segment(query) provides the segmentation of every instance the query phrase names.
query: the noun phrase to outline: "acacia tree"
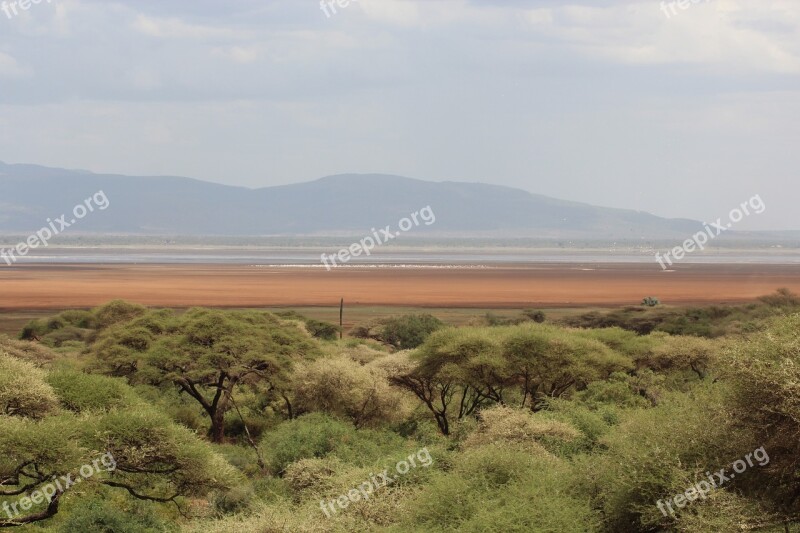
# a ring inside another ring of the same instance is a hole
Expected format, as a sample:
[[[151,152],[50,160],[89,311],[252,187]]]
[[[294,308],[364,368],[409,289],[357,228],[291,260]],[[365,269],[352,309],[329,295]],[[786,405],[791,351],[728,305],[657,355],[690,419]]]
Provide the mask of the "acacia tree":
[[[548,398],[561,398],[571,390],[585,388],[590,382],[606,379],[615,372],[630,370],[633,366],[631,359],[616,352],[598,340],[585,338],[570,331],[552,327],[524,325],[507,329],[507,336],[502,340],[501,356],[508,370],[508,383],[515,385],[521,396],[520,406],[529,406],[534,412],[543,409]]]
[[[234,407],[234,393],[238,387],[263,385],[267,391],[282,395],[291,411],[285,391],[293,362],[311,358],[318,353],[318,345],[294,325],[282,321],[271,313],[222,311],[195,308],[180,316],[168,311],[152,311],[131,321],[116,325],[105,332],[94,348],[97,360],[96,369],[112,375],[125,375],[132,383],[141,382],[156,385],[172,384],[199,403],[210,418],[210,438],[216,443],[223,442],[225,414]]]
[[[709,372],[709,368],[715,360],[720,347],[718,342],[705,338],[682,336],[663,336],[659,344],[654,347],[649,357],[640,362],[655,371],[691,369],[700,379],[705,379]]]
[[[398,357],[395,366],[390,372],[390,382],[411,392],[431,411],[441,432],[445,435],[449,434],[452,417],[459,420],[476,412],[479,407],[492,401],[501,402],[504,379],[503,361],[496,357],[498,348],[495,336],[496,329],[480,328],[450,328],[433,333],[413,356]]]
[[[389,379],[392,384],[411,392],[420,400],[433,415],[439,429],[443,435],[449,435],[451,422],[453,417],[459,420],[475,412],[477,408],[485,402],[485,397],[471,387],[462,385],[450,372],[436,372],[429,368],[423,370],[416,361],[411,359],[408,353],[400,352],[387,357],[383,363],[391,371]]]
[[[612,373],[632,369],[632,359],[616,352],[598,340],[590,339],[572,331],[547,326],[527,325],[506,327],[448,329],[433,333],[405,365],[398,365],[391,375],[391,382],[415,394],[432,413],[443,434],[448,434],[451,419],[455,416],[459,419],[472,414],[482,406],[494,403],[503,404],[518,399],[520,405],[537,411],[543,408],[549,398],[561,398],[572,390],[584,388],[590,382],[608,378]]]
[[[53,385],[28,362],[17,365],[4,365],[5,379],[0,381],[0,396],[8,397],[15,390],[34,391],[47,402],[27,403],[26,409],[0,415],[0,528],[14,527],[46,520],[56,515],[63,499],[71,494],[81,494],[70,490],[79,478],[83,486],[102,486],[123,490],[136,499],[179,505],[184,497],[205,497],[210,491],[224,490],[241,481],[236,471],[189,430],[179,426],[141,401],[127,385],[107,377],[82,375],[74,372],[61,372]],[[88,477],[83,469],[92,464],[92,474]]]

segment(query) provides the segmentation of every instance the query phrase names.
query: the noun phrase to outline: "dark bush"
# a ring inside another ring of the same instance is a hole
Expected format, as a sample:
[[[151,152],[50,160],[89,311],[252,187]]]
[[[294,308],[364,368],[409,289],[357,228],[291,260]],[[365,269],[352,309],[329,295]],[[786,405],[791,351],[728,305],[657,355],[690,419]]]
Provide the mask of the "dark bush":
[[[429,314],[420,314],[416,315],[407,315],[389,319],[384,325],[382,336],[384,342],[402,350],[415,348],[422,344],[430,334],[444,326],[444,323],[435,317]]]
[[[445,326],[445,324],[437,318],[429,314],[410,314],[401,316],[375,320],[356,326],[351,330],[350,335],[356,337],[373,339],[401,350],[415,348],[422,344],[431,333]]]
[[[333,324],[326,322],[313,319],[306,319],[305,323],[308,331],[313,337],[325,340],[336,340],[338,337],[340,332],[340,328]]]
[[[540,310],[527,309],[522,312],[524,317],[537,323],[542,323],[546,321],[546,316],[544,312]]]

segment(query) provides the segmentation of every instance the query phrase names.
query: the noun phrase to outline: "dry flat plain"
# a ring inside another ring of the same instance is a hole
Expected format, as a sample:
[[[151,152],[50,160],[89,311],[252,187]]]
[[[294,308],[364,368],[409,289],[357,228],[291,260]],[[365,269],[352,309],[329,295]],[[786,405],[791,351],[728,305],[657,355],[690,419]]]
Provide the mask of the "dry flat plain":
[[[22,265],[0,268],[0,309],[7,311],[91,307],[119,298],[154,306],[177,307],[202,306],[230,307],[333,306],[343,297],[349,305],[473,308],[588,307],[638,304],[644,296],[655,296],[667,304],[733,303],[751,300],[781,287],[800,293],[800,265],[689,264],[676,267],[674,271],[664,272],[655,264],[563,264],[542,263],[536,264],[440,268],[422,267],[347,267],[330,271],[320,268],[265,267],[241,265],[105,265],[74,264]]]

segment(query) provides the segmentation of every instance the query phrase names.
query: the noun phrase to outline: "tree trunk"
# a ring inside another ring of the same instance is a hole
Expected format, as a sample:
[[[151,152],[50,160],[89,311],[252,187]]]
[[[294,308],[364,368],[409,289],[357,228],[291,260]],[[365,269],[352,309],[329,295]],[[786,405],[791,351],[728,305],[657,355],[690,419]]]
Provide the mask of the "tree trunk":
[[[224,418],[225,412],[219,409],[218,409],[211,418],[210,439],[215,443],[220,444],[224,442]]]

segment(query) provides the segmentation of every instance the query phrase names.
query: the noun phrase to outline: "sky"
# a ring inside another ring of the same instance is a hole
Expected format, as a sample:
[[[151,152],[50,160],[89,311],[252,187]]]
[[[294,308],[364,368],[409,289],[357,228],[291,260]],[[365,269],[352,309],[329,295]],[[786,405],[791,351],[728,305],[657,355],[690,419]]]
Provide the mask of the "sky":
[[[323,7],[317,0],[42,0],[37,4],[9,5],[13,0],[0,1],[0,160],[132,175],[176,175],[241,186],[260,187],[307,181],[338,173],[388,173],[429,180],[482,182],[515,187],[561,199],[646,211],[663,216],[713,221],[758,194],[767,210],[741,220],[736,229],[800,229],[796,203],[800,186],[800,0],[683,0],[679,2],[593,0],[351,0],[346,7]]]

